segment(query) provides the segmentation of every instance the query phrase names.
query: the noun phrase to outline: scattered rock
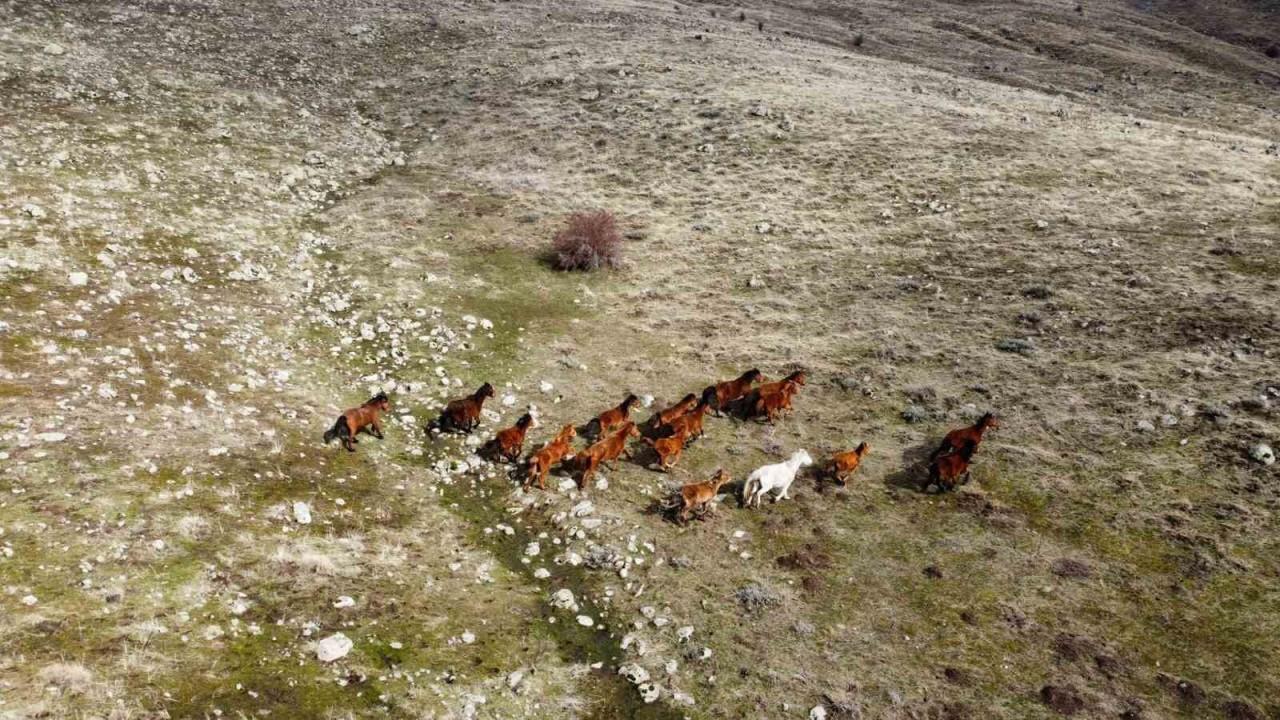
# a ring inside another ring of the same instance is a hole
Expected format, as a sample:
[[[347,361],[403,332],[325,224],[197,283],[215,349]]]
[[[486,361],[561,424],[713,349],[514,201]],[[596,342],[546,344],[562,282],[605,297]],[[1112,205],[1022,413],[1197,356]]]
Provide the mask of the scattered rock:
[[[1276,460],[1275,454],[1270,445],[1263,443],[1259,443],[1250,448],[1249,454],[1252,459],[1267,466],[1274,464]]]
[[[644,703],[649,704],[657,701],[661,695],[661,689],[657,684],[650,682],[640,684],[637,688]]]
[[[580,608],[571,590],[563,588],[553,593],[551,599],[551,604],[556,608],[575,612]]]
[[[49,43],[42,47],[42,52],[49,55],[58,56],[64,55],[66,53],[66,49],[62,45],[55,43]]]
[[[312,523],[312,517],[310,508],[308,504],[301,501],[293,502],[293,515],[296,522],[305,525]]]
[[[813,707],[808,713],[809,720],[826,720],[827,716],[827,712],[824,706],[819,705]]]
[[[630,663],[624,665],[619,668],[618,673],[635,685],[647,682],[650,678],[648,671],[641,665],[634,663]]]
[[[332,662],[346,656],[353,647],[353,642],[340,631],[320,641],[316,646],[317,658],[322,662]]]
[[[68,281],[71,286],[85,286],[88,282],[88,273],[77,271],[69,273],[68,277]]]
[[[1155,429],[1155,425],[1148,420],[1142,419],[1137,422],[1135,426],[1138,431],[1143,432],[1153,432]]]

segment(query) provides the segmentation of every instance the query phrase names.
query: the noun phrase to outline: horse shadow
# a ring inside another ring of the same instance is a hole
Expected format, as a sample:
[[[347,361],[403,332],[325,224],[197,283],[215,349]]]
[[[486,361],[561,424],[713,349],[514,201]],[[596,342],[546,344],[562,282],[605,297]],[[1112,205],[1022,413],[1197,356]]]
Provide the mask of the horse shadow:
[[[927,488],[930,457],[937,445],[930,441],[920,444],[904,448],[898,470],[886,476],[884,480],[885,486],[892,488],[924,493]]]

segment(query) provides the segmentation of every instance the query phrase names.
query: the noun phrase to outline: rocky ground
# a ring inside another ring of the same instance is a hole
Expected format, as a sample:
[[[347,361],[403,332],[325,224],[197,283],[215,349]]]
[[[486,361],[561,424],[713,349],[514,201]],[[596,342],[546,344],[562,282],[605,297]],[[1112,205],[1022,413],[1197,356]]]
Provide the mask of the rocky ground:
[[[713,4],[338,1],[72,3],[0,1],[0,676],[0,718],[373,717],[1280,718],[1280,485],[1266,452],[1277,445],[1280,154],[1278,19],[1268,3],[1064,2],[808,2]],[[811,374],[793,415],[773,427],[716,417],[669,476],[649,470],[641,449],[580,492],[566,475],[531,493],[473,454],[478,443],[531,407],[539,418],[532,444],[637,392],[658,407],[754,365],[774,377],[801,366]],[[727,468],[736,479],[803,446],[821,460],[867,439],[873,452],[847,488],[802,475],[790,500],[747,511],[727,492],[706,519],[680,528],[654,510],[672,486]],[[593,276],[552,272],[542,253],[567,212],[597,206],[617,211],[626,230],[626,268]],[[922,458],[943,432],[991,409],[1002,416],[966,487],[946,497],[917,492]],[[385,442],[366,437],[353,455],[319,441],[337,413],[383,389],[393,398]],[[487,380],[498,388],[472,438],[431,438],[421,430],[444,403]]]

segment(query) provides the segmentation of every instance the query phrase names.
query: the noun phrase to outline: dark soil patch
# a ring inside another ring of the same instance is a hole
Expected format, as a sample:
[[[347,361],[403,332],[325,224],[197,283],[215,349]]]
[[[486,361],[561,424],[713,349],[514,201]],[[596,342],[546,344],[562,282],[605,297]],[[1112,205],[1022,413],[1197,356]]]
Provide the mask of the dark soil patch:
[[[776,563],[781,567],[793,570],[806,570],[825,569],[831,567],[833,563],[832,558],[820,547],[812,543],[807,543],[801,547],[787,554],[778,557]]]
[[[1071,716],[1084,708],[1084,702],[1077,690],[1069,686],[1046,685],[1040,691],[1040,697],[1043,703],[1058,713],[1065,716]]]

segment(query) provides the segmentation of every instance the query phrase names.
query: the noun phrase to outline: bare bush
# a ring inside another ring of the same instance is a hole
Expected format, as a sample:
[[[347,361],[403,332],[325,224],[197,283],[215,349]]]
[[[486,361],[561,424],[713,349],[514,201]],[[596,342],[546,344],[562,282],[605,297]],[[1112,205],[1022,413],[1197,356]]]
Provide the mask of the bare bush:
[[[596,270],[602,268],[617,268],[622,262],[622,238],[617,228],[617,223],[615,215],[605,209],[591,212],[577,212],[569,217],[565,227],[555,235],[552,248],[554,267],[563,270]]]

